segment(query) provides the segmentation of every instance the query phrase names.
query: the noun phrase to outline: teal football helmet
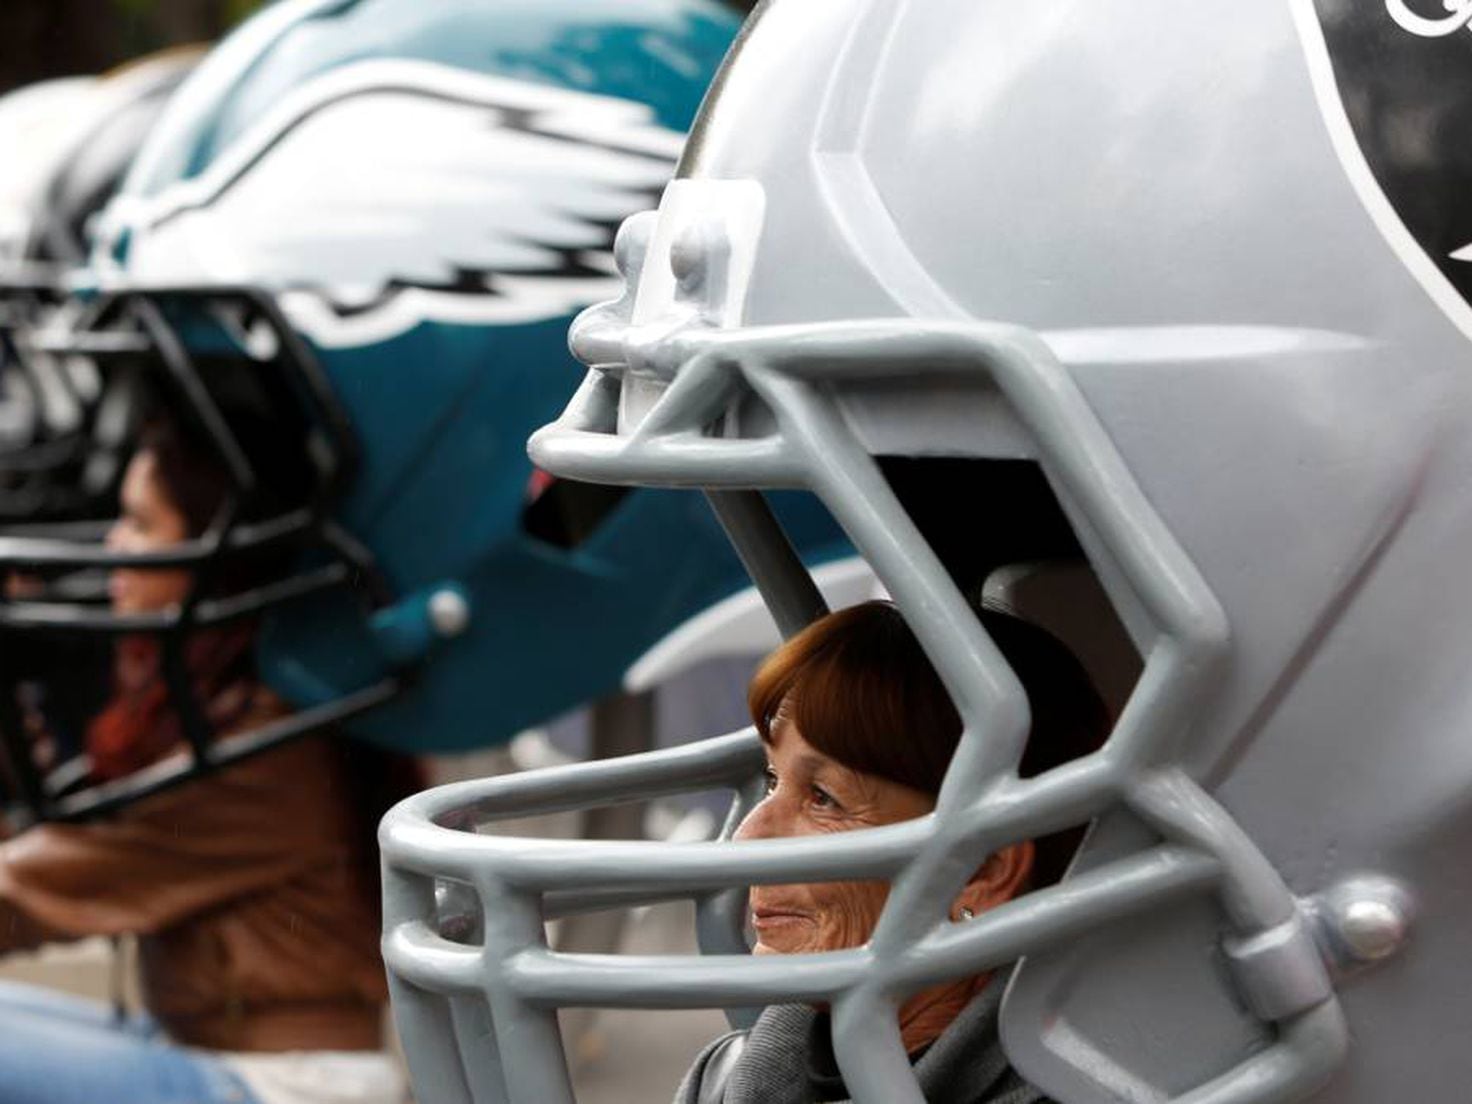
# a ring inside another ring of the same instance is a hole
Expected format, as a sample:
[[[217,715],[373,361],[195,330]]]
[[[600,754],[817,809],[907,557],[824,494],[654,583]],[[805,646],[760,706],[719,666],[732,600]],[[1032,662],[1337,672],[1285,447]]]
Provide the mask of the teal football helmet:
[[[259,618],[258,669],[298,712],[268,730],[215,740],[202,722],[190,732],[194,761],[176,776],[332,723],[357,736],[422,753],[494,745],[532,724],[618,688],[627,666],[690,618],[744,585],[745,577],[706,501],[696,492],[620,491],[547,477],[525,455],[527,433],[556,414],[577,374],[564,337],[573,313],[621,287],[613,251],[620,221],[658,196],[682,149],[685,131],[740,22],[734,11],[710,0],[287,0],[266,9],[217,47],[177,94],[98,223],[90,265],[76,280],[87,320],[56,344],[130,376],[216,449],[237,490],[215,529],[148,566],[191,566],[200,580],[271,549],[295,549],[290,571],[240,592],[202,591],[178,613],[123,619],[73,602],[0,602],[0,634],[158,633],[175,649],[194,630],[244,618]],[[0,539],[0,564],[45,574],[124,563],[93,542],[30,536]],[[826,559],[847,547],[836,526],[805,496],[772,503],[805,553]],[[156,781],[52,794],[40,778],[29,787],[41,815],[81,816],[134,797]],[[288,509],[265,509],[263,490],[286,450],[302,474]]]

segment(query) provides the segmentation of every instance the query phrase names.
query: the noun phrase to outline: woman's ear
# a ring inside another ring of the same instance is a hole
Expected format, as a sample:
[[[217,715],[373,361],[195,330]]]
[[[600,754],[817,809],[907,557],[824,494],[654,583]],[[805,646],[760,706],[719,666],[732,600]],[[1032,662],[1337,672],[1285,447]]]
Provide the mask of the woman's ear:
[[[1034,845],[1030,840],[1005,847],[991,855],[958,895],[951,910],[952,920],[963,920],[1006,902],[1020,893],[1031,875],[1034,859]]]

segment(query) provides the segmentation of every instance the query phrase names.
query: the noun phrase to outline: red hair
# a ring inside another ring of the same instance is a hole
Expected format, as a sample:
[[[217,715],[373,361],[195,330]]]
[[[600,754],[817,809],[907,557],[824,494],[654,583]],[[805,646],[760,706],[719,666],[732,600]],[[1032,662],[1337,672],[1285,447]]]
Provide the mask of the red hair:
[[[749,687],[748,706],[763,741],[772,742],[771,727],[779,715],[795,723],[803,738],[817,750],[853,769],[936,794],[961,733],[961,718],[930,662],[897,610],[887,603],[869,602],[835,612],[813,623],[773,652],[757,671]]]
[[[962,721],[938,674],[900,612],[889,602],[872,601],[838,611],[813,623],[774,651],[760,666],[749,687],[748,706],[762,740],[772,743],[772,724],[780,717],[793,722],[805,741],[821,753],[854,770],[888,779],[935,796],[962,734]],[[1064,645],[1044,630],[1007,614],[984,609],[980,616],[984,627],[1022,683],[1032,715],[1032,727],[1020,772],[1033,775],[1098,749],[1110,729],[1108,712],[1080,663]],[[1077,841],[1075,837],[1050,857],[1039,840],[1038,882],[1056,879]]]

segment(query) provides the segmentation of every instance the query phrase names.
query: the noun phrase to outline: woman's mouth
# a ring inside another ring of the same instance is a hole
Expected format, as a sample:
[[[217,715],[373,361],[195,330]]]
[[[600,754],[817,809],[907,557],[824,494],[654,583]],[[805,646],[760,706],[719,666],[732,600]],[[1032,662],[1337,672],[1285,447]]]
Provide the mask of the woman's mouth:
[[[791,909],[767,907],[756,907],[751,910],[752,926],[759,932],[770,930],[793,924],[808,922],[810,917],[807,913]]]

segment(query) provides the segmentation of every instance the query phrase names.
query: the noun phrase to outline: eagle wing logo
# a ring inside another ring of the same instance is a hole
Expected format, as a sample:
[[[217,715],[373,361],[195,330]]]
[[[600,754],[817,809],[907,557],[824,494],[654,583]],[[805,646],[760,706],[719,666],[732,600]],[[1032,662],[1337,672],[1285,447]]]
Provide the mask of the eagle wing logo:
[[[426,320],[472,324],[518,324],[561,317],[620,291],[611,251],[622,218],[655,203],[683,145],[683,135],[658,125],[650,108],[640,103],[413,62],[364,62],[314,81],[264,119],[203,174],[121,214],[133,240],[128,274],[142,283],[251,283],[273,289],[293,321],[320,346],[335,347],[384,341]]]

